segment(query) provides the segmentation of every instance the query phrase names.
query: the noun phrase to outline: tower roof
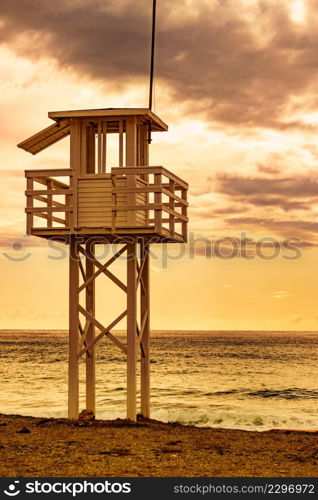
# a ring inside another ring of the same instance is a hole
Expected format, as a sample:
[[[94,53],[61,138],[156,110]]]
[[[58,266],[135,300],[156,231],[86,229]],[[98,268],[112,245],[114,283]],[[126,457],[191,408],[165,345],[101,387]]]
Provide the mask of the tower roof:
[[[44,129],[27,139],[18,144],[18,147],[34,155],[57,142],[70,134],[70,120],[73,118],[90,118],[94,121],[94,118],[114,118],[113,122],[111,121],[108,131],[115,133],[119,131],[118,119],[133,116],[137,117],[146,123],[150,123],[152,132],[167,131],[168,127],[160,118],[147,108],[106,108],[102,109],[71,110],[63,111],[55,111],[47,113],[49,117],[56,122],[56,123]]]
[[[168,127],[157,115],[147,108],[103,108],[101,109],[70,110],[64,111],[56,111],[47,113],[49,117],[57,121],[60,119],[81,118],[98,118],[102,117],[109,118],[113,117],[115,118],[132,116],[136,116],[142,120],[151,123],[152,131],[167,131]]]

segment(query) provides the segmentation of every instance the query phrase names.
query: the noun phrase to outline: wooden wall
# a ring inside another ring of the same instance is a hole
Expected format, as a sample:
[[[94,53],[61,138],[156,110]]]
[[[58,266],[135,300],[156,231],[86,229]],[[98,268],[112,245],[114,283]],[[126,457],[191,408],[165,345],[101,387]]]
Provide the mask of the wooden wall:
[[[78,227],[112,227],[112,183],[110,174],[105,174],[104,176],[91,178],[87,177],[78,179],[77,188],[77,197],[78,207],[77,214],[78,218],[77,223]],[[128,220],[128,212],[117,212],[116,221],[116,227],[129,227]],[[146,226],[146,214],[143,210],[134,213],[136,214],[134,226]],[[128,194],[117,194],[116,205],[128,205]],[[136,195],[136,204],[141,205],[146,204],[146,194],[140,193]],[[127,177],[117,180],[116,187],[125,187],[127,184]],[[142,186],[145,182],[138,178],[136,186]]]

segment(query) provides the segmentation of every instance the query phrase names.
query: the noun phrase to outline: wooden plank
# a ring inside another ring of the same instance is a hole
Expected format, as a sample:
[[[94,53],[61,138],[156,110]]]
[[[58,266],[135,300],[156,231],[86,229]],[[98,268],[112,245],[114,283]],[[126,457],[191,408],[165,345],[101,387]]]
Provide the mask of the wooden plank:
[[[65,195],[72,194],[72,190],[70,189],[62,189],[42,190],[37,190],[31,189],[33,190],[26,190],[25,193],[26,196],[34,196],[39,195],[37,196],[47,195],[51,195],[49,194],[56,195]]]
[[[110,178],[108,179],[88,179],[85,181],[82,179],[79,180],[79,186],[87,188],[94,188],[99,186],[105,188],[110,188],[111,186],[111,180]]]
[[[79,190],[78,194],[80,195],[80,199],[83,200],[89,199],[94,200],[103,200],[111,197],[111,193],[112,192],[108,191],[105,193],[106,194],[97,192],[95,193],[87,192]]]
[[[114,188],[113,191],[114,192],[118,194],[135,193],[152,193],[159,192],[159,193],[163,192],[162,188],[159,186],[150,185],[152,186],[134,187],[127,187],[123,186],[123,187]]]
[[[26,208],[25,211],[27,213],[38,213],[45,212],[49,213],[56,212],[71,212],[73,208],[74,207],[70,207],[64,206],[62,207],[40,207]]]
[[[169,223],[169,217],[167,218],[162,218],[162,223]],[[175,219],[175,223],[180,223],[184,222],[183,220],[176,218]],[[154,223],[155,219],[154,218],[150,218],[149,221],[150,224]]]
[[[161,166],[130,166],[129,168],[125,167],[126,168],[117,167],[111,168],[111,172],[115,174],[122,174],[126,173],[128,175],[140,175],[144,173],[153,174],[160,174],[174,181],[176,184],[185,189],[188,189],[188,184],[179,177],[174,174]],[[165,185],[168,187],[170,184]]]
[[[171,198],[172,198],[183,206],[188,206],[188,202],[182,198],[178,196],[174,193],[172,193],[170,189],[168,189],[162,188],[162,193],[166,195]],[[169,185],[170,187],[170,182]],[[175,206],[177,206],[176,204]],[[175,187],[175,184],[174,185]]]
[[[82,215],[85,214],[86,210],[88,210],[95,211],[95,210],[107,212],[108,210],[111,214],[111,206],[110,202],[108,203],[83,203],[81,202],[78,210]]]
[[[49,197],[48,195],[47,197],[43,196],[33,196],[33,199],[37,201],[42,201],[40,202],[48,203],[48,198],[50,198],[50,197],[52,198],[52,195]],[[53,200],[53,199],[51,199],[50,204],[49,206],[54,207],[52,206],[61,207],[65,207],[66,205],[62,203]]]
[[[54,216],[52,216],[52,221],[55,222],[59,223],[65,226],[66,224],[66,220],[64,219],[59,218]],[[33,215],[35,216],[33,217],[39,217],[47,220],[48,219],[47,214],[38,213]],[[32,229],[46,229],[44,228],[37,228],[33,226]],[[57,227],[56,229],[58,229]]]
[[[104,210],[105,213],[109,211],[109,215],[111,215],[111,206],[110,202],[104,205],[100,203],[95,204],[93,203],[85,203],[81,201],[81,204],[79,205],[78,212],[82,214],[80,215],[85,215],[86,211],[87,210],[94,211],[95,209],[97,210],[102,209],[100,210]]]
[[[42,169],[40,170],[26,170],[25,172],[25,176],[28,177],[38,177],[36,178],[45,177],[59,177],[57,176],[63,177],[67,177],[72,175],[72,170],[70,169]]]
[[[188,217],[181,214],[170,208],[165,204],[162,205],[162,210],[176,217],[185,222],[188,222]]]
[[[140,210],[141,206],[139,205],[115,205],[117,206],[112,209],[114,210],[126,212],[124,211],[135,211]],[[144,205],[142,206],[143,210],[160,210],[162,209],[162,205],[157,203],[153,203],[153,204]]]
[[[79,181],[84,182],[84,181],[89,182],[96,180],[98,181],[102,180],[106,181],[110,179],[111,178],[111,174],[109,173],[104,174],[100,174],[97,172],[92,174],[87,174],[84,176],[80,176],[78,179]]]
[[[49,178],[52,182],[53,189],[59,189],[59,188],[63,189],[67,189],[70,187],[69,185],[55,179],[53,179],[50,177],[45,177],[47,178],[42,177],[42,178],[33,177],[33,181],[42,185],[47,186]]]

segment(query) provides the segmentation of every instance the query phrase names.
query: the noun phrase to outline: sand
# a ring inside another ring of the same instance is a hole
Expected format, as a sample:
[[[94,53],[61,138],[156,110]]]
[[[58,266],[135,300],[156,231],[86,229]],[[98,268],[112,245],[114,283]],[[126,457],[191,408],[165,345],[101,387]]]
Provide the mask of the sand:
[[[140,420],[135,424],[124,420],[80,422],[63,419],[44,419],[29,417],[0,415],[0,477],[11,477],[73,477],[163,477],[167,476],[178,477],[272,477],[316,477],[318,461],[318,432],[276,430],[261,432],[206,428],[169,424],[151,420]]]

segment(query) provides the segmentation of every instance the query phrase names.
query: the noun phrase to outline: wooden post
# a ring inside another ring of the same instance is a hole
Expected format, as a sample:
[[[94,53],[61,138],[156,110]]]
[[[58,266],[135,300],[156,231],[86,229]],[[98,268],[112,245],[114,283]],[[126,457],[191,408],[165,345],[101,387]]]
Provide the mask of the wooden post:
[[[79,333],[78,316],[78,290],[79,282],[78,243],[77,243],[74,235],[70,235],[69,276],[69,360],[68,405],[68,417],[71,419],[77,419],[79,414],[79,373],[78,350],[78,337]]]
[[[72,171],[71,183],[72,189],[72,193],[73,213],[72,220],[71,229],[77,227],[78,200],[77,193],[77,180],[80,175],[82,169],[81,142],[81,123],[80,119],[71,119],[70,140],[70,164]]]
[[[95,413],[95,346],[92,346],[86,353],[86,410]],[[86,287],[86,310],[95,318],[95,280],[93,279]],[[87,256],[90,255],[94,256],[94,248],[89,242],[86,246],[86,279],[91,278],[94,274],[94,262]],[[95,339],[95,327],[93,323],[90,323],[87,332],[86,341],[89,346]]]
[[[149,268],[149,263],[148,246],[147,248],[143,242],[140,244],[141,248],[141,258],[140,265],[143,266],[141,278],[140,295],[141,293],[140,307],[141,311],[141,319],[140,323],[143,327],[142,336],[142,348],[140,353],[141,357],[141,414],[146,418],[150,418],[150,291]]]
[[[169,214],[169,231],[170,235],[173,239],[174,236],[175,230],[175,216],[171,214]],[[169,191],[173,194],[175,194],[175,183],[174,181],[170,179],[169,182]],[[174,211],[175,209],[175,201],[173,197],[171,195],[169,198],[169,208]]]
[[[130,117],[126,119],[126,166],[136,166],[137,162],[137,130],[136,117]],[[128,211],[127,214],[127,223],[129,227],[134,227],[136,223],[136,211]],[[127,175],[127,187],[133,188],[136,187],[136,175]],[[136,205],[136,193],[129,193],[127,196],[127,205]]]
[[[187,229],[187,222],[182,221],[182,237],[184,242],[186,243],[188,238]],[[181,192],[181,196],[183,200],[183,201],[187,202],[187,189],[182,188]],[[181,211],[182,215],[187,216],[187,206],[185,205],[183,205]]]
[[[119,165],[121,168],[124,164],[123,159],[123,144],[124,144],[123,140],[123,136],[124,126],[123,119],[120,119],[119,122]]]
[[[141,138],[140,138],[142,145],[141,149],[142,151],[142,165],[145,166],[149,166],[149,152],[148,133],[148,129],[146,125],[143,125],[141,130],[142,130]],[[146,220],[145,225],[148,226],[150,225],[149,218],[150,220],[150,213],[148,209],[145,213],[146,217]],[[142,175],[142,179],[147,183],[147,186],[149,186],[149,174],[146,173]],[[146,193],[145,198],[145,203],[149,205],[149,193]],[[146,168],[145,171],[147,170]]]
[[[33,225],[33,213],[29,212],[27,214],[27,235],[31,234],[31,232]],[[27,191],[31,191],[34,189],[34,185],[33,178],[31,177],[27,177],[26,185]],[[27,208],[32,209],[33,207],[33,196],[31,195],[27,195]]]
[[[90,124],[89,123],[86,129],[87,133],[87,146],[86,165],[86,169],[85,173],[92,174],[96,173],[95,172],[95,130],[94,125]]]
[[[136,421],[136,339],[137,333],[136,329],[137,313],[137,292],[136,288],[137,270],[136,261],[137,257],[136,252],[136,243],[129,243],[127,246],[127,418],[133,421]]]
[[[154,202],[156,205],[160,205],[160,208],[155,210],[154,219],[155,229],[156,233],[161,233],[162,229],[162,193],[160,192],[155,192],[154,197]],[[162,178],[161,174],[154,174],[154,183],[155,187],[157,187],[161,188],[162,186]]]
[[[48,228],[52,228],[53,226],[53,213],[52,211],[48,211],[47,216],[47,224]],[[52,194],[48,194],[47,197],[47,206],[48,208],[52,208],[53,206],[53,198]],[[47,189],[50,191],[54,190],[53,189],[53,183],[52,179],[48,179],[47,182]]]
[[[105,174],[106,172],[106,164],[107,144],[107,123],[108,122],[104,121],[102,123],[102,162],[101,173]]]

